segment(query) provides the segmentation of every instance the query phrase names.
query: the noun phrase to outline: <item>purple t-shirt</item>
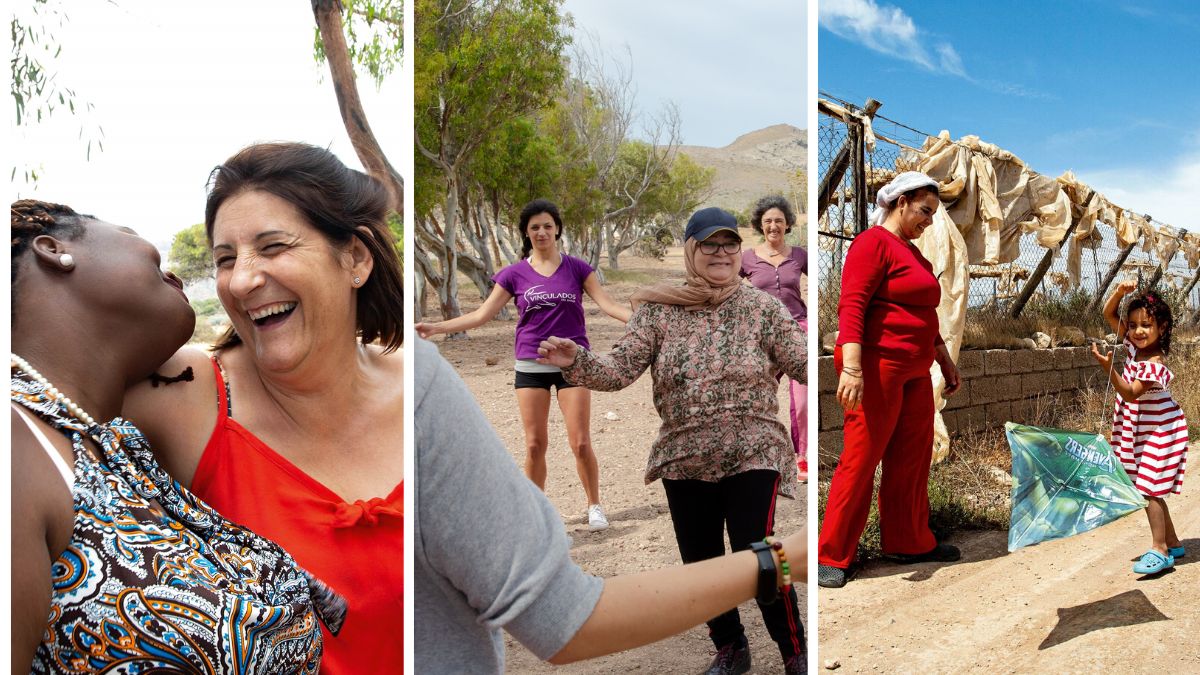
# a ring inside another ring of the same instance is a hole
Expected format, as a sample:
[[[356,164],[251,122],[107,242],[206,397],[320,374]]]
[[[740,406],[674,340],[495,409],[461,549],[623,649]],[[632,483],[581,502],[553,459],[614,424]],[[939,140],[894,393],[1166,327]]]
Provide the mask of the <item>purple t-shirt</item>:
[[[743,252],[741,269],[739,275],[743,278],[749,278],[752,285],[775,296],[781,300],[796,321],[804,321],[807,317],[807,310],[800,292],[800,277],[808,274],[806,250],[798,246],[792,246],[789,257],[784,259],[777,268],[759,257],[752,248]]]
[[[552,336],[570,339],[585,348],[591,348],[587,339],[582,302],[583,283],[594,270],[585,261],[563,254],[559,267],[547,278],[533,269],[528,260],[522,260],[499,271],[492,279],[513,296],[519,315],[515,343],[515,357],[519,359],[538,358],[537,350],[542,340]]]

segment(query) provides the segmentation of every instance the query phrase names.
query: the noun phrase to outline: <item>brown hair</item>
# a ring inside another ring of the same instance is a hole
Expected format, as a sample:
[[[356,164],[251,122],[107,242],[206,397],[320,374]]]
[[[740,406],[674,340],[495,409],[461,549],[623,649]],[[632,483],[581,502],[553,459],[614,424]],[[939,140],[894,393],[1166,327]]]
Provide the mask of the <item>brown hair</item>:
[[[86,220],[95,220],[94,216],[76,213],[70,206],[33,200],[20,200],[11,204],[11,321],[15,326],[16,318],[17,282],[19,267],[18,260],[31,246],[32,241],[38,236],[45,235],[68,240],[76,240],[84,236],[86,231],[82,223]]]
[[[387,224],[390,209],[388,192],[380,182],[361,172],[349,169],[330,150],[303,143],[262,143],[246,147],[210,173],[205,214],[206,231],[211,247],[215,215],[225,200],[250,190],[262,190],[286,200],[296,206],[309,222],[334,244],[347,244],[355,237],[362,241],[374,259],[374,269],[357,294],[357,328],[364,343],[379,341],[389,353],[403,345],[403,277],[393,238]],[[218,350],[238,344],[242,341],[231,326],[213,347]],[[365,227],[371,233],[368,237],[359,227]]]

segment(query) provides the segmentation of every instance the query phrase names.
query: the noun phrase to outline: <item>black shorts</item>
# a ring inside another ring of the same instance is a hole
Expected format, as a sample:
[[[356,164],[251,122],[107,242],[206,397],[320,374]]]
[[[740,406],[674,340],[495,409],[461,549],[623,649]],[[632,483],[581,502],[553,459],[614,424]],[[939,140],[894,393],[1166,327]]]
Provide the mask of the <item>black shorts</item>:
[[[540,388],[549,391],[553,385],[560,391],[563,389],[579,386],[567,383],[561,372],[533,372],[515,371],[514,389],[527,388]]]

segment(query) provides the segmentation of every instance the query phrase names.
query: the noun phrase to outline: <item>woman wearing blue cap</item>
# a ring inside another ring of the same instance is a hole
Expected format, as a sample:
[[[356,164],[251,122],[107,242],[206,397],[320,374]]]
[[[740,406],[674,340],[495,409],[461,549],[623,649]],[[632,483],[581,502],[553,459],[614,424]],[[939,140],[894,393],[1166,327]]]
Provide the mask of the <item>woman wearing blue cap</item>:
[[[778,416],[776,373],[781,371],[797,381],[806,381],[806,335],[777,298],[740,282],[741,242],[734,215],[713,206],[694,213],[686,229],[684,254],[687,276],[684,286],[662,283],[634,293],[630,299],[636,308],[625,335],[607,355],[595,354],[569,340],[553,337],[542,343],[539,361],[561,367],[566,381],[600,391],[616,391],[633,383],[648,367],[653,379],[654,401],[663,423],[650,452],[646,483],[662,478],[683,563],[721,557],[725,552],[723,532],[727,528],[732,549],[738,552],[773,534],[775,497],[796,498],[797,468],[792,444]],[[787,673],[807,673],[804,639],[795,591],[789,586],[777,601],[759,605],[769,632],[781,651]],[[745,673],[751,664],[747,642],[736,608],[707,622],[718,653],[706,674]]]

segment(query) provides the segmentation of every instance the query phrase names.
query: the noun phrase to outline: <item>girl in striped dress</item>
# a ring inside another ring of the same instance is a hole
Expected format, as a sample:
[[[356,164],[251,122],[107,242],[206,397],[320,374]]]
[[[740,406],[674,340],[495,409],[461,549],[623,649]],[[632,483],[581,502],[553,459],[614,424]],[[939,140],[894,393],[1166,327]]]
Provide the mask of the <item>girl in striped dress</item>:
[[[1119,376],[1112,368],[1113,354],[1100,354],[1093,343],[1094,356],[1106,371],[1118,395],[1114,415],[1111,443],[1116,455],[1140,492],[1149,501],[1146,508],[1152,535],[1152,546],[1134,567],[1135,574],[1154,574],[1172,567],[1176,558],[1186,553],[1175,530],[1165,498],[1180,492],[1185,471],[1188,441],[1187,421],[1181,408],[1172,396],[1169,387],[1173,375],[1164,363],[1169,350],[1172,324],[1171,310],[1158,294],[1148,291],[1135,296],[1128,306],[1127,321],[1120,321],[1119,308],[1122,297],[1136,289],[1136,280],[1126,280],[1121,283],[1105,305],[1104,316],[1123,339],[1129,355]]]

